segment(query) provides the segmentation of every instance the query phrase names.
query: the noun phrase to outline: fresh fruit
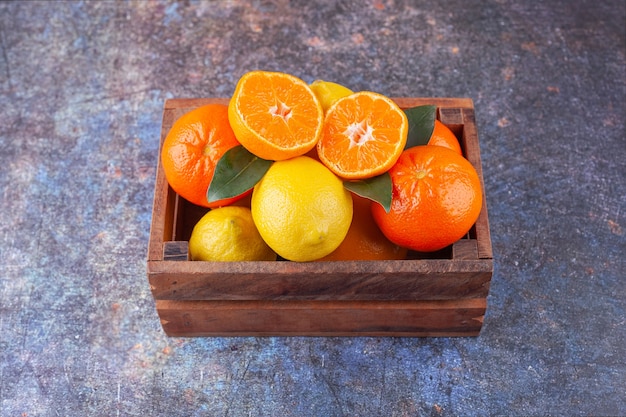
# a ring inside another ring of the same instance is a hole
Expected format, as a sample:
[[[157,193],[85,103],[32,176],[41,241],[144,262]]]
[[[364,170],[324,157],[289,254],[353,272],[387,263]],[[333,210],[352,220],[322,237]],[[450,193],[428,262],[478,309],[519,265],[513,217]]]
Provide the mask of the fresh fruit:
[[[442,146],[453,150],[459,154],[463,154],[458,140],[452,131],[444,124],[438,120],[435,120],[433,132],[428,142],[428,145]]]
[[[401,246],[421,252],[432,252],[443,248],[455,242],[466,234],[477,220],[482,207],[482,195],[480,181],[475,169],[464,157],[449,149],[439,146],[416,146],[403,152],[399,159],[389,172],[393,185],[391,210],[388,214],[379,204],[372,204],[372,213],[377,224],[388,239]]]
[[[238,206],[229,206],[211,210],[202,217],[193,228],[189,243],[189,249],[192,261],[269,261],[276,260],[277,256],[262,239],[253,221],[250,209]]]
[[[352,193],[353,203],[353,215],[352,222],[346,236],[338,248],[330,254],[325,257],[320,259],[321,261],[354,260],[394,260],[405,259],[407,254],[408,250],[389,241],[382,233],[373,219],[370,206],[374,203],[370,200]]]
[[[162,165],[168,182],[174,191],[187,200],[194,204],[205,207],[216,207],[226,205],[236,201],[239,197],[217,201],[211,204],[208,203],[206,195],[208,187],[213,176],[216,164],[225,152],[239,144],[230,126],[228,119],[228,109],[226,105],[218,104],[210,104],[195,109],[185,114],[175,121],[164,141],[161,154]]]
[[[305,154],[315,146],[321,135],[324,113],[319,101],[309,86],[302,80],[292,75],[278,72],[252,71],[243,75],[238,82],[234,94],[229,103],[228,112],[230,123],[239,142],[254,155],[267,160],[284,160]]]
[[[408,130],[408,121],[405,113],[390,99],[377,93],[363,91],[339,99],[329,108],[325,116],[323,133],[317,145],[318,157],[335,174],[345,179],[364,179],[379,175],[390,169],[399,157],[406,143]]]
[[[346,236],[353,216],[352,196],[343,186],[342,181],[322,164],[314,159],[305,156],[301,156],[284,161],[275,161],[262,179],[254,188],[251,201],[252,216],[261,236],[276,253],[287,260],[303,262],[316,260],[327,255],[336,249]]]
[[[353,94],[353,91],[339,84],[332,82],[320,80],[315,80],[310,86],[320,102],[325,113],[331,105],[340,98]]]

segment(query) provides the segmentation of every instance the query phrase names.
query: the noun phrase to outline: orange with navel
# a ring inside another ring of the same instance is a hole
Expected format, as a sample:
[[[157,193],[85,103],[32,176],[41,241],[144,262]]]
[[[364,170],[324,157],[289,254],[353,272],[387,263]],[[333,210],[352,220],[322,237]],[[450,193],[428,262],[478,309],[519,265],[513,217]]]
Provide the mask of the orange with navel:
[[[414,146],[403,152],[396,164],[389,171],[392,181],[392,200],[389,214],[378,204],[372,205],[372,214],[378,226],[387,238],[398,245],[420,252],[430,252],[442,249],[466,235],[479,216],[482,205],[482,192],[479,176],[470,162],[457,153],[442,146]]]

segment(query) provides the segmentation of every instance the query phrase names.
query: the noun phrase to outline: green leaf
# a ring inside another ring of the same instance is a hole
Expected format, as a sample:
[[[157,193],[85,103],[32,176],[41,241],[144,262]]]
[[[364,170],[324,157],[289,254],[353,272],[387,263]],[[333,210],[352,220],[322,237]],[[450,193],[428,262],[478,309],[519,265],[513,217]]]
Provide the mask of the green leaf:
[[[385,173],[375,177],[363,180],[349,181],[344,181],[344,187],[350,191],[360,196],[371,200],[380,204],[388,214],[391,208],[392,196],[392,183],[391,178],[388,172]]]
[[[407,141],[405,147],[405,149],[420,145],[426,145],[433,133],[437,107],[433,105],[423,105],[404,110],[407,116],[409,125]]]
[[[225,153],[218,162],[215,169],[214,175],[207,191],[207,199],[209,203],[224,199],[238,196],[254,187],[267,171],[270,167],[273,161],[262,159],[256,156],[251,153],[240,144]]]

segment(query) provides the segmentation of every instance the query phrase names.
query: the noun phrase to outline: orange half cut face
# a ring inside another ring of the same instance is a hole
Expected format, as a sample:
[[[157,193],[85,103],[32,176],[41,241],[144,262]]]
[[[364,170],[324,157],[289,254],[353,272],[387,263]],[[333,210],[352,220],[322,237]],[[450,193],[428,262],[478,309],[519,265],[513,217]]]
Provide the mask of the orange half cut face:
[[[255,71],[244,74],[240,79],[229,105],[229,120],[239,142],[252,153],[261,158],[271,160],[283,160],[302,155],[313,149],[321,136],[323,121],[323,111],[320,103],[308,84],[293,75],[277,72]]]
[[[397,160],[402,152],[406,143],[408,131],[408,121],[404,112],[390,99],[377,93],[363,91],[344,97],[335,102],[328,110],[325,117],[322,136],[316,146],[320,160],[337,175],[345,179],[364,179],[379,175],[389,170]]]

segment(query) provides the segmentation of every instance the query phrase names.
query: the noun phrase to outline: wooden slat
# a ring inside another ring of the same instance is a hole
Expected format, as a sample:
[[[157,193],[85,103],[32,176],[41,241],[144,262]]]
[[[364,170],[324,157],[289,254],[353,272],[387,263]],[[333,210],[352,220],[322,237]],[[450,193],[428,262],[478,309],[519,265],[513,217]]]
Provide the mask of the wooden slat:
[[[405,109],[422,105],[434,105],[445,108],[473,108],[473,101],[468,98],[415,98],[393,97],[392,100],[396,102],[398,106]]]
[[[423,105],[435,105],[439,107],[460,108],[473,108],[473,101],[469,98],[449,98],[445,97],[431,98],[419,98],[391,97],[401,108],[408,108]],[[229,104],[229,98],[176,98],[166,100],[164,108],[166,110],[190,109],[204,105],[214,103]]]
[[[148,274],[152,293],[155,299],[186,300],[281,300],[291,299],[312,300],[410,300],[414,299],[435,300],[464,299],[486,297],[492,273],[491,260],[406,260],[402,261],[356,261],[300,263],[286,262],[178,262],[171,261],[151,262],[148,266]]]
[[[406,336],[415,337],[438,336],[475,336],[479,334],[486,309],[486,301],[482,299],[455,301],[379,302],[299,301],[266,302],[262,301],[170,301],[158,300],[156,306],[165,332],[170,336]]]
[[[452,244],[453,258],[455,260],[476,260],[478,257],[478,245],[476,239],[462,239]]]
[[[174,211],[173,200],[175,194],[168,184],[161,163],[160,150],[164,140],[168,133],[173,123],[176,119],[172,112],[164,110],[162,123],[158,157],[157,162],[154,197],[151,227],[150,234],[148,252],[148,260],[156,260],[163,259],[163,245],[164,241],[172,239],[174,222],[173,209]]]
[[[190,261],[189,252],[189,246],[188,241],[170,241],[164,242],[163,249],[163,257],[164,261]]]
[[[463,111],[464,109],[456,107],[454,108],[442,108],[438,108],[439,119],[443,124],[448,125],[462,125],[464,122]]]
[[[473,109],[463,109],[464,125],[464,133],[462,139],[464,150],[465,148],[466,157],[472,164],[479,175],[482,193],[482,208],[478,219],[475,225],[478,247],[478,255],[480,259],[490,259],[493,257],[486,201],[485,189],[478,135],[475,124],[475,117]]]

